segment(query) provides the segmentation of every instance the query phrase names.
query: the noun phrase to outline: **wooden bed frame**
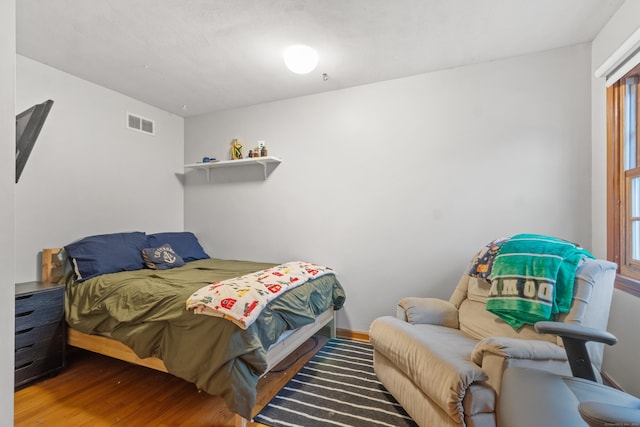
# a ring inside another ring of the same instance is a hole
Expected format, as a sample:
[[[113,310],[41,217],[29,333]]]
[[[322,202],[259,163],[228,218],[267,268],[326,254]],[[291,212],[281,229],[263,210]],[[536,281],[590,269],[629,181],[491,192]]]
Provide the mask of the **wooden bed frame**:
[[[168,372],[162,360],[155,357],[141,359],[126,345],[114,339],[105,336],[85,334],[67,326],[67,344],[76,347],[160,371]],[[318,316],[313,323],[306,325],[291,332],[271,346],[267,352],[267,371],[264,375],[310,338],[324,328],[329,328],[329,337],[336,338],[335,314],[332,307]],[[42,249],[42,281],[56,283],[64,276],[64,267],[58,256],[63,248]],[[247,426],[247,421],[236,414],[236,426]]]

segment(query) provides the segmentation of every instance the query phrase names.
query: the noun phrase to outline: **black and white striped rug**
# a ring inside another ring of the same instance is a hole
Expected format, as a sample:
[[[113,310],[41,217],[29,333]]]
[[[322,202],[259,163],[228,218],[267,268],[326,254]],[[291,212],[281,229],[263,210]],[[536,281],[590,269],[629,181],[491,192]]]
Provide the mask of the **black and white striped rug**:
[[[275,427],[376,426],[385,426],[396,427],[417,425],[378,380],[373,372],[373,352],[371,344],[341,339],[331,339],[285,386],[265,407],[254,419],[255,422]]]

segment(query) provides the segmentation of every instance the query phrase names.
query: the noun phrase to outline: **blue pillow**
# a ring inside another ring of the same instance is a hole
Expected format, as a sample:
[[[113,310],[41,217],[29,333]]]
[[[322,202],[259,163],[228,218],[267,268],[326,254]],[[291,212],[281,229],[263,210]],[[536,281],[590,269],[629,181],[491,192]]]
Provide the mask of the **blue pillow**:
[[[146,247],[146,236],[144,232],[129,232],[90,236],[65,246],[65,248],[71,259],[78,281],[82,281],[103,274],[125,271],[139,270],[145,267],[141,254],[141,250]]]
[[[171,246],[169,244],[165,244],[156,248],[148,248],[142,249],[142,256],[148,268],[156,270],[164,270],[183,266],[185,263],[179,255],[175,253]]]
[[[147,247],[153,248],[161,246],[164,244],[169,244],[178,255],[186,262],[211,258],[204,251],[198,240],[194,234],[190,232],[165,232],[147,235]]]

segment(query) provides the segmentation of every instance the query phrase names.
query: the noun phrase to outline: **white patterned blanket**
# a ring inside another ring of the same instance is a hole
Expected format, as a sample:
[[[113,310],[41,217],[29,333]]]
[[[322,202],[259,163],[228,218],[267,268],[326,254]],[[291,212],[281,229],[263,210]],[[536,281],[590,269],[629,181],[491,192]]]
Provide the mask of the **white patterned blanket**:
[[[213,283],[202,288],[192,294],[188,299],[186,305],[187,310],[193,309],[195,314],[204,314],[224,318],[231,321],[243,329],[247,329],[256,319],[267,304],[281,294],[305,283],[310,280],[329,274],[335,274],[333,269],[301,261],[294,261],[242,276]]]

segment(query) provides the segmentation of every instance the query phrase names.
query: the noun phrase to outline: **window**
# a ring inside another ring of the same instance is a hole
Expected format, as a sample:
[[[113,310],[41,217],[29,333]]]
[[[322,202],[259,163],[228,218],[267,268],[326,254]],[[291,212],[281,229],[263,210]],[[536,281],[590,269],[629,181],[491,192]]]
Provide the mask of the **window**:
[[[640,64],[607,89],[608,181],[608,257],[619,264],[619,286],[640,296],[640,148],[638,138],[640,122],[638,113],[640,109],[638,91],[640,79]]]

